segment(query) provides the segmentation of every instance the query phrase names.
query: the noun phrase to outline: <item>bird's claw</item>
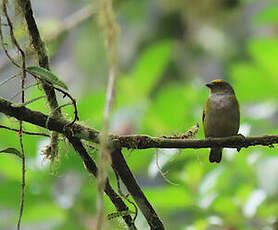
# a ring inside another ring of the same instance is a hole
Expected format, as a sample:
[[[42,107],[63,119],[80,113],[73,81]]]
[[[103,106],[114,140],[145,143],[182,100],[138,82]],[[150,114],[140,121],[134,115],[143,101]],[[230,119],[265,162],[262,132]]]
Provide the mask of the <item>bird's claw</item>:
[[[238,133],[240,134],[237,134],[237,136],[241,137],[241,140],[242,138],[245,142],[246,138],[243,134]]]
[[[243,145],[243,147],[246,140],[246,137],[242,134],[237,134],[237,137],[238,135],[241,139],[241,141]],[[240,151],[242,147],[237,147],[237,151],[239,152]]]
[[[207,137],[205,138],[210,141],[214,138],[211,137]]]

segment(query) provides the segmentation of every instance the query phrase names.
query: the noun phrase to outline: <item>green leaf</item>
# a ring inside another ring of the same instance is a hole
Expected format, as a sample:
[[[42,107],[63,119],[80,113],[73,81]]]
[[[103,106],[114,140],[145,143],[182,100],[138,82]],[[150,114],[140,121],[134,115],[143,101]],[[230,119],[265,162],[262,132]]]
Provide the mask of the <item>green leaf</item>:
[[[172,57],[173,49],[173,42],[170,40],[164,40],[157,42],[151,46],[146,49],[140,58],[137,62],[136,66],[131,75],[134,79],[136,88],[142,95],[147,95],[153,89],[155,85],[162,76],[162,75],[166,69],[169,62]]]
[[[192,125],[192,121],[197,121],[201,119],[202,109],[198,113],[196,105],[205,103],[206,95],[200,92],[200,89],[196,88],[196,89],[190,85],[174,84],[169,84],[163,87],[163,90],[158,91],[153,99],[149,110],[144,118],[144,127],[159,135],[164,134],[168,134],[175,130],[175,132],[184,132],[188,130]],[[170,108],[166,106],[164,105],[171,105]],[[191,111],[196,111],[194,113]],[[206,93],[205,91],[202,92]]]
[[[20,157],[21,159],[22,157],[22,156],[21,152],[14,148],[9,148],[11,147],[7,148],[3,150],[0,151],[0,153],[9,153],[14,154]]]
[[[22,178],[21,177],[22,170],[21,167],[22,162],[19,160],[15,160],[13,154],[6,154],[5,157],[1,157],[0,160],[0,163],[1,175],[8,179],[6,180],[9,181],[13,181],[20,182]],[[2,188],[2,183],[0,189],[1,193],[5,191]],[[2,205],[2,196],[0,202]],[[28,179],[30,179],[29,177]],[[1,153],[0,155],[1,156]]]
[[[241,102],[246,101],[255,101],[253,100],[260,101],[265,100],[273,97],[275,90],[275,84],[269,80],[271,77],[263,70],[256,65],[246,62],[239,62],[232,66],[231,71],[231,75],[233,84],[236,94]],[[252,90],[246,90],[246,87],[252,85]]]
[[[30,206],[24,210],[24,220],[29,222],[44,221],[62,221],[67,218],[66,217],[64,210],[57,205],[49,202],[43,202],[35,204],[32,206]]]
[[[118,101],[123,104],[133,102],[133,103],[143,98],[148,97],[159,81],[165,72],[172,57],[173,49],[173,41],[169,40],[163,40],[155,43],[145,49],[137,60],[135,65],[132,71],[127,75],[122,77],[119,82],[119,86],[121,93],[118,98]],[[127,98],[126,95],[130,95]]]
[[[150,188],[145,190],[146,191],[146,195],[153,203],[162,208],[170,210],[171,209],[178,210],[176,209],[181,208],[192,205],[194,199],[193,199],[188,190],[185,189],[181,186],[175,186],[177,187],[169,186],[164,186],[163,188],[161,187]]]
[[[255,61],[258,66],[271,75],[276,84],[278,83],[277,79],[278,69],[277,63],[278,55],[278,39],[276,38],[260,38],[258,39],[253,39],[249,42],[247,47],[248,51],[251,56]]]
[[[30,66],[26,68],[26,69],[33,74],[37,75],[44,80],[45,80],[55,85],[57,85],[67,90],[68,90],[68,88],[64,82],[59,79],[56,75],[46,69],[42,68],[43,67],[34,66]]]
[[[261,23],[272,23],[277,24],[278,22],[278,5],[276,6],[271,6],[265,9],[260,12],[259,13],[255,19],[256,22]]]

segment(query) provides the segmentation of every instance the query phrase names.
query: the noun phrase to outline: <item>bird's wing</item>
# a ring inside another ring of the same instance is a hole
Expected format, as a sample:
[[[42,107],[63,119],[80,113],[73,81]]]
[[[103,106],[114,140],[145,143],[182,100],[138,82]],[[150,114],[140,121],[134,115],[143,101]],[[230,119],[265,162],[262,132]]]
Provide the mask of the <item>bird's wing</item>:
[[[204,124],[205,116],[205,110],[204,108],[202,117],[202,121]]]
[[[203,110],[202,121],[204,125],[205,120],[205,116],[207,115],[205,115],[207,111],[206,110],[206,109],[208,105],[208,101],[210,100],[207,100],[205,106]]]
[[[205,137],[207,137],[206,126],[205,124],[207,119],[207,116],[206,116],[208,112],[209,102],[210,104],[210,98],[208,98],[208,100],[206,102],[203,112],[202,119],[204,130]]]

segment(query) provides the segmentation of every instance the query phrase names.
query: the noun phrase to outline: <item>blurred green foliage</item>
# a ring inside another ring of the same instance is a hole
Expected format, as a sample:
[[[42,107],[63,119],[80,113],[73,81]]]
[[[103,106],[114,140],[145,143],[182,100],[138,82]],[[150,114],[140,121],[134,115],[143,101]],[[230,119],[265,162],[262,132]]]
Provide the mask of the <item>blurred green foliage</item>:
[[[184,230],[226,229],[232,230],[271,229],[272,223],[278,219],[278,189],[277,148],[259,147],[243,148],[239,153],[230,149],[224,151],[224,160],[218,165],[208,163],[208,149],[189,149],[178,151],[158,151],[158,160],[163,171],[167,172],[166,177],[177,185],[168,184],[160,174],[155,162],[154,149],[125,151],[127,161],[149,200],[163,220],[167,229]],[[186,20],[188,27],[194,28],[196,18],[183,16],[194,6],[196,11],[200,5],[193,6],[188,3],[173,3],[172,8],[167,8],[169,1],[143,1],[131,2],[129,1],[117,1],[118,19],[122,24],[122,33],[131,33],[129,39],[133,42],[137,39],[141,40],[128,62],[119,64],[125,71],[120,73],[117,84],[116,103],[111,120],[111,131],[119,133],[142,133],[156,136],[179,134],[185,132],[197,121],[201,126],[197,138],[204,138],[201,123],[202,109],[208,95],[208,91],[203,84],[208,79],[193,71],[203,68],[206,50],[194,40],[181,39],[164,32],[173,30],[173,24],[167,22],[163,31],[158,30],[164,26],[157,26],[154,32],[146,24],[159,25],[170,12],[176,16],[174,22]],[[23,140],[27,159],[25,207],[23,217],[23,226],[29,229],[37,229],[41,227],[54,230],[73,229],[85,230],[94,229],[96,221],[96,196],[97,192],[95,179],[87,173],[82,164],[81,160],[66,141],[60,141],[59,159],[51,164],[45,159],[41,152],[48,143],[48,138],[24,135]],[[241,106],[241,132],[246,135],[278,134],[278,64],[278,41],[277,34],[245,38],[238,56],[227,56],[220,62],[225,68],[225,78],[233,85]],[[84,88],[77,97],[80,122],[101,130],[107,70],[104,46],[100,31],[95,21],[91,21],[74,30],[74,36],[78,37],[70,51],[81,76],[85,78]],[[21,159],[12,154],[0,153],[0,229],[8,230],[15,226],[19,205],[21,177]],[[252,19],[250,23],[256,27],[277,25],[278,4],[270,1],[270,7],[263,8]],[[16,133],[1,129],[0,150],[10,147],[19,149],[19,141]],[[30,109],[38,110],[45,113],[49,112],[45,101],[42,99],[29,105]],[[105,222],[106,229],[126,229],[120,219]],[[13,119],[2,116],[1,124],[18,128],[18,123]],[[48,132],[25,122],[24,130],[36,132]],[[34,87],[27,95],[31,99],[42,95],[42,91]],[[107,214],[116,211],[109,200],[105,196],[105,210]],[[149,229],[140,213],[137,219],[138,229]],[[73,110],[69,105],[62,110],[70,120],[73,116]],[[239,13],[251,3],[244,0],[236,9]],[[89,150],[93,158],[97,160],[97,151]],[[111,182],[116,188],[114,175],[110,172]],[[199,15],[201,21],[207,16],[211,20],[211,15]],[[192,61],[201,60],[196,67]],[[175,31],[175,35],[183,33],[185,31]],[[183,35],[190,37],[190,30]],[[233,14],[235,9],[231,9],[228,13]],[[180,53],[187,53],[181,59]],[[59,98],[60,104],[64,103],[63,99]],[[76,90],[73,84],[69,88]],[[150,22],[150,15],[155,15]],[[134,38],[133,33],[140,38]]]

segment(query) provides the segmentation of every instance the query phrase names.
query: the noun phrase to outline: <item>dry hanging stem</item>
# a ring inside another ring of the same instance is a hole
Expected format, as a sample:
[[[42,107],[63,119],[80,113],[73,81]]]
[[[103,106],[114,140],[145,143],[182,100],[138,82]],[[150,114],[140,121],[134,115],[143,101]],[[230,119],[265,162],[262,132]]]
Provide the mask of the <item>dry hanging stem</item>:
[[[106,43],[107,53],[109,64],[109,74],[105,105],[104,110],[103,122],[103,126],[102,133],[100,137],[100,153],[99,162],[98,185],[98,211],[97,226],[97,230],[101,230],[102,229],[104,213],[103,208],[103,192],[106,181],[107,176],[106,167],[110,161],[110,154],[109,150],[107,146],[108,140],[109,118],[111,109],[113,102],[114,97],[116,76],[117,68],[117,63],[116,59],[117,55],[117,47],[116,43],[118,27],[112,6],[112,0],[100,0],[100,5],[99,9],[100,13],[99,20],[104,32],[105,39]]]

